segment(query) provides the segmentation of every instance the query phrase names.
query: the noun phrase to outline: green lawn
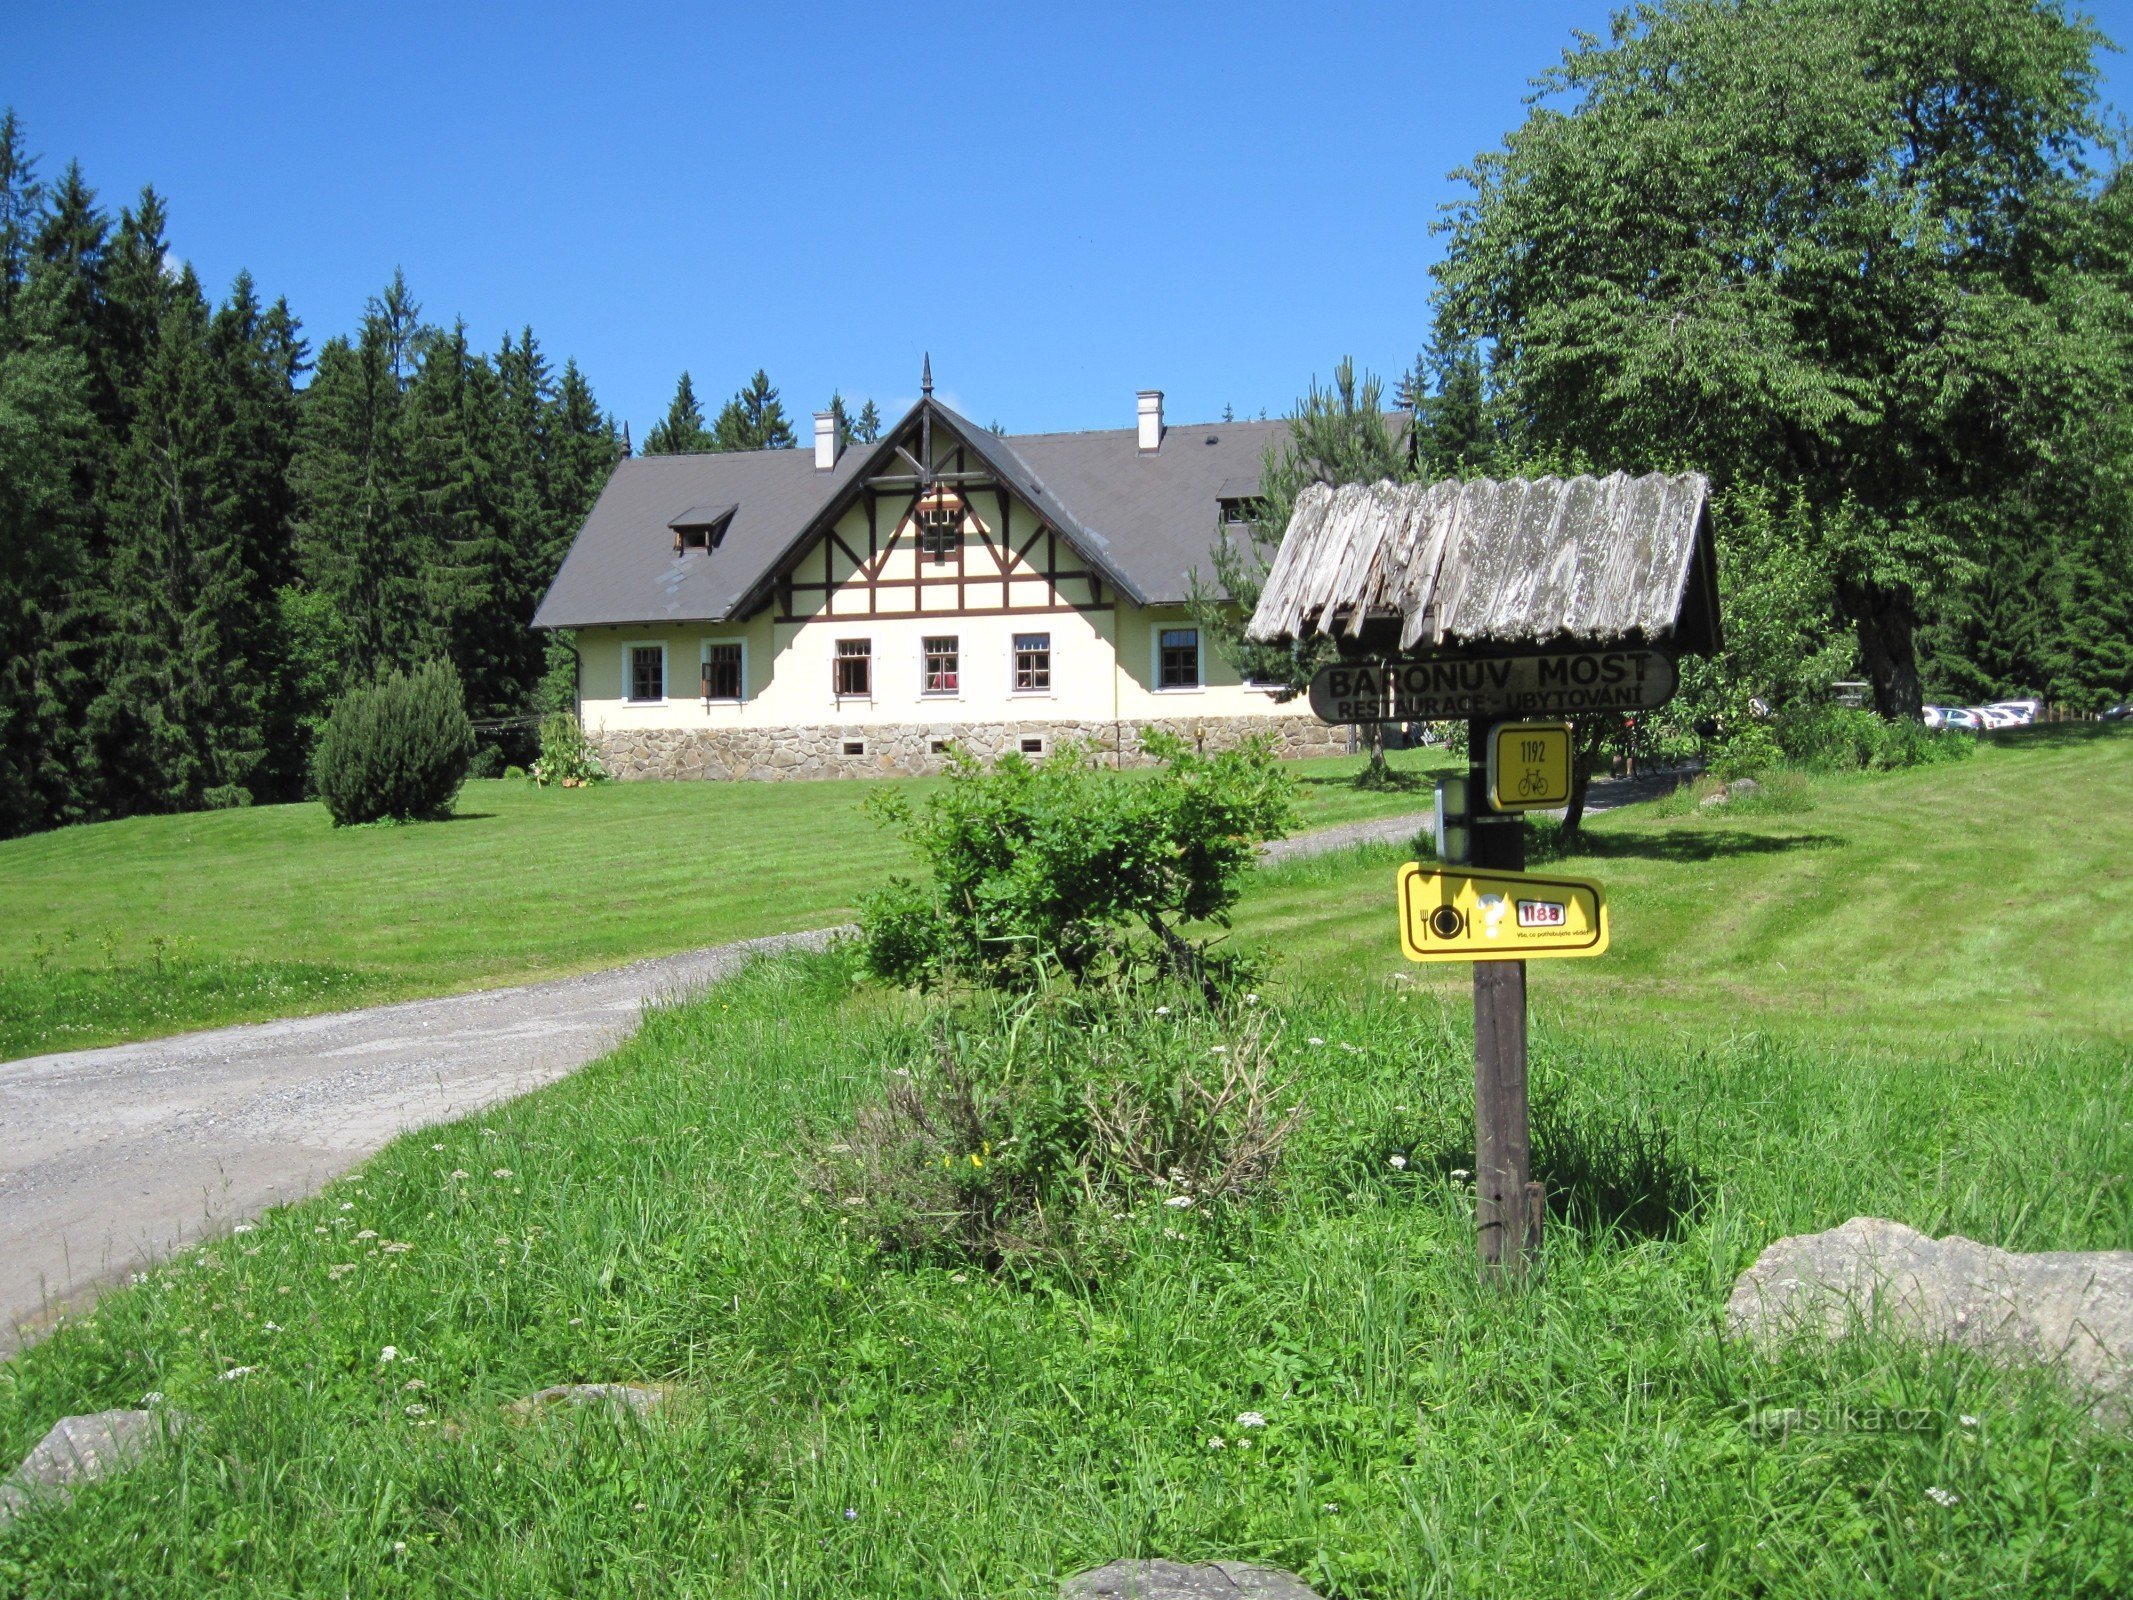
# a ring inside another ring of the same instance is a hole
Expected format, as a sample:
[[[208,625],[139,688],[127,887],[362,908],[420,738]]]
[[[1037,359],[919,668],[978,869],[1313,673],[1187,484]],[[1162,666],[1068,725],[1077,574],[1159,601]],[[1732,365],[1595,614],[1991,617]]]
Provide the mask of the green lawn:
[[[1257,1559],[1299,1570],[1331,1597],[2115,1597],[2133,1590],[2133,1432],[2093,1426],[2049,1378],[1867,1336],[1762,1357],[1722,1337],[1718,1316],[1733,1278],[1771,1240],[1871,1213],[2020,1250],[2133,1248],[2133,1055],[2126,1049],[2132,945],[2123,800],[2133,739],[2001,748],[1925,774],[1778,783],[1761,812],[1664,806],[1602,819],[1592,866],[1616,893],[1616,954],[1534,967],[1535,1167],[1555,1204],[1541,1278],[1520,1294],[1484,1288],[1473,1271],[1471,1046],[1463,974],[1415,973],[1391,958],[1390,856],[1270,869],[1246,904],[1277,965],[1258,1000],[1227,1020],[1130,994],[1087,1013],[955,1014],[858,983],[840,954],[769,963],[689,1004],[659,1012],[617,1053],[542,1093],[398,1142],[322,1194],[154,1270],[0,1368],[0,1458],[25,1448],[61,1413],[158,1400],[190,1420],[141,1467],[0,1533],[0,1594],[95,1595],[1046,1597],[1061,1574],[1122,1555]],[[855,1133],[854,1110],[949,1051],[1011,1063],[1062,1050],[1099,1072],[1234,1060],[1259,1022],[1305,1115],[1272,1188],[1233,1208],[1175,1208],[1152,1186],[1112,1183],[1089,1216],[1100,1247],[1072,1269],[883,1254],[803,1174]],[[587,1413],[516,1427],[501,1404],[551,1382],[671,1383],[673,1408],[642,1427]]]
[[[0,843],[8,915],[0,925],[0,1057],[563,975],[730,940],[830,925],[851,918],[855,894],[906,864],[900,846],[860,810],[876,783],[631,783],[568,791],[503,780],[468,783],[449,823],[335,829],[317,804],[123,820]],[[1354,788],[1360,757],[1295,763],[1307,828],[1427,807],[1429,752],[1394,757],[1416,788],[1387,794]]]
[[[1531,963],[1528,986],[1537,1014],[1571,1023],[1667,1031],[1684,1025],[1731,1032],[1805,1029],[1825,1037],[1916,1038],[1920,1033],[2077,1040],[2133,1039],[2133,734],[2079,733],[1982,748],[1972,761],[1891,774],[1808,778],[1786,775],[1749,806],[1698,808],[1690,796],[1595,817],[1581,850],[1546,865],[1601,881],[1608,894],[1614,934],[1605,958]],[[1270,869],[1240,912],[1239,933],[1284,951],[1297,963],[1367,981],[1389,976],[1443,998],[1467,993],[1467,968],[1407,965],[1398,955],[1392,879],[1405,852],[1382,846]]]

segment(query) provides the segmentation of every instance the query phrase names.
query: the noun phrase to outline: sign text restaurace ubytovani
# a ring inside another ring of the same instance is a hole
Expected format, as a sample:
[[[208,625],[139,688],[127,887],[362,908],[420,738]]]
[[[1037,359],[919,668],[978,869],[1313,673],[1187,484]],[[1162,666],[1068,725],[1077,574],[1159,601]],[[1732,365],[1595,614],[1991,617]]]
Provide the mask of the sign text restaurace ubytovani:
[[[1639,647],[1461,659],[1343,662],[1324,667],[1313,677],[1308,698],[1315,715],[1336,724],[1572,715],[1582,713],[1655,709],[1672,698],[1678,681],[1672,656],[1660,650]]]

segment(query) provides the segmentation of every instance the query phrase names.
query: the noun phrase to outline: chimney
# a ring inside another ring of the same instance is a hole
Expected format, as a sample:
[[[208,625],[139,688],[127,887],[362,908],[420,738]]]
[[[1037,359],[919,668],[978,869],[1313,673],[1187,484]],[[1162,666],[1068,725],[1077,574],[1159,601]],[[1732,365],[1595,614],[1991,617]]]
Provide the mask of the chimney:
[[[843,444],[833,411],[814,412],[814,463],[817,470],[827,470],[836,466]]]
[[[1153,453],[1160,448],[1163,432],[1163,392],[1158,390],[1138,391],[1138,448],[1143,453]]]

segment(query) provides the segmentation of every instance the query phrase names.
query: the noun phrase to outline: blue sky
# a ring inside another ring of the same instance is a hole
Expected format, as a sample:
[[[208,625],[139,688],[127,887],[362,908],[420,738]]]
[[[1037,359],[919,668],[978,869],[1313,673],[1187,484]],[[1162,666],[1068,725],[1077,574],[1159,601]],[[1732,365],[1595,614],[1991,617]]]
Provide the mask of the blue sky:
[[[1135,389],[1161,387],[1174,420],[1281,411],[1344,352],[1392,379],[1425,341],[1433,221],[1458,188],[1447,175],[1521,119],[1521,94],[1579,27],[1605,28],[1601,0],[1501,4],[935,5],[101,5],[77,0],[11,18],[0,100],[18,109],[48,177],[72,157],[114,208],[151,181],[171,204],[173,245],[218,293],[245,266],[269,295],[286,293],[315,341],[346,328],[398,265],[431,318],[463,316],[483,345],[529,322],[554,360],[572,354],[640,440],[685,366],[712,404],[764,366],[800,423],[836,389],[893,414],[915,397],[921,352],[930,350],[942,395],[1015,431],[1131,425]],[[2133,40],[2133,0],[2091,8],[2113,38]],[[2127,105],[2128,59],[2106,58],[2112,100]]]

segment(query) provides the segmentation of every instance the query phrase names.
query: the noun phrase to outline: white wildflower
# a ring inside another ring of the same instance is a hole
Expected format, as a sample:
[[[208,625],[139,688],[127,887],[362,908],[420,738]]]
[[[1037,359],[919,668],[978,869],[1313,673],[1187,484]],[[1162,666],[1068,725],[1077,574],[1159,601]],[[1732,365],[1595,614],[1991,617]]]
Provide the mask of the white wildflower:
[[[442,1143],[433,1143],[431,1147],[432,1151],[441,1153],[445,1150],[446,1146]]]
[[[142,1406],[147,1407],[163,1404],[165,1397],[161,1391],[152,1391],[142,1396]]]
[[[1220,1436],[1211,1436],[1207,1442],[1207,1447],[1211,1450],[1220,1450],[1226,1447],[1226,1440]]]
[[[470,1177],[470,1173],[463,1169],[455,1169],[448,1176],[454,1180],[463,1180]]]
[[[261,1325],[264,1332],[273,1333],[283,1331],[279,1325],[269,1321]]]
[[[344,1213],[354,1210],[354,1207],[352,1202],[343,1202],[339,1209]]]
[[[407,1405],[404,1409],[406,1415],[413,1416],[419,1416],[427,1414],[428,1409],[426,1405],[417,1403]]]
[[[1244,997],[1246,1004],[1256,1005],[1259,1001],[1260,996],[1256,993],[1247,993]]]
[[[399,1353],[396,1347],[388,1345],[382,1348],[379,1359],[379,1365],[389,1364],[399,1359]]]
[[[413,1378],[405,1382],[402,1386],[404,1391],[418,1391],[425,1390],[427,1386],[425,1381],[419,1378]]]
[[[1469,1179],[1473,1176],[1468,1169],[1454,1168],[1449,1175],[1453,1180],[1464,1181]]]
[[[385,1253],[391,1253],[395,1254],[409,1252],[414,1246],[408,1242],[389,1242],[382,1246]]]
[[[1980,1419],[1974,1415],[1962,1414],[1958,1419],[1961,1426],[1974,1429],[1980,1425]]]
[[[1194,1203],[1193,1196],[1181,1194],[1169,1197],[1163,1202],[1166,1207],[1174,1209],[1183,1209],[1190,1208]]]
[[[1228,1053],[1227,1046],[1217,1045],[1210,1048],[1210,1054],[1220,1055],[1224,1055]]]
[[[513,1175],[512,1168],[500,1167],[492,1170],[491,1177],[498,1179],[510,1179]]]
[[[232,1381],[252,1374],[259,1370],[256,1366],[247,1365],[231,1368],[220,1375],[220,1381]]]
[[[235,1234],[245,1234],[255,1231],[255,1225],[250,1223],[239,1223],[231,1230]]]
[[[1326,1042],[1324,1038],[1320,1036],[1310,1036],[1307,1040],[1308,1044],[1315,1047],[1323,1046]]]
[[[1937,1486],[1930,1486],[1924,1491],[1927,1497],[1943,1508],[1951,1508],[1960,1503],[1961,1497],[1953,1491]]]
[[[1404,1170],[1408,1165],[1408,1160],[1404,1155],[1395,1153],[1388,1157],[1389,1164],[1396,1170]]]
[[[322,1225],[314,1228],[314,1233],[318,1235],[323,1235],[328,1233],[328,1228]]]
[[[363,1229],[354,1236],[358,1240],[365,1240],[377,1238],[379,1236],[375,1230],[367,1229]]]
[[[1267,1420],[1263,1414],[1256,1411],[1246,1411],[1236,1416],[1236,1422],[1239,1427],[1250,1429],[1259,1429],[1267,1426]]]

